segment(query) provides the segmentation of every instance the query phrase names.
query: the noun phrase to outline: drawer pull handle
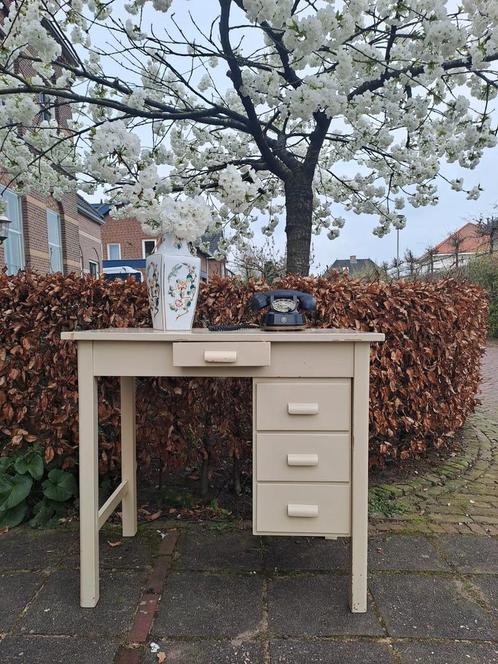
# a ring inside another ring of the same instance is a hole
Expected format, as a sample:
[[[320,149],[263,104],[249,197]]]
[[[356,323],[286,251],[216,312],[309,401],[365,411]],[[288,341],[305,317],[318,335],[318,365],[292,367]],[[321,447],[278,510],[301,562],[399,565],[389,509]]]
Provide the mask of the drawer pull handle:
[[[237,351],[227,351],[205,350],[204,353],[204,361],[208,363],[235,363],[237,360]]]
[[[287,454],[287,462],[288,466],[318,466],[318,454]]]
[[[318,403],[288,403],[288,415],[316,415],[319,411],[319,407]]]
[[[289,517],[311,518],[315,518],[319,516],[319,510],[318,505],[292,504],[287,504],[287,512]]]

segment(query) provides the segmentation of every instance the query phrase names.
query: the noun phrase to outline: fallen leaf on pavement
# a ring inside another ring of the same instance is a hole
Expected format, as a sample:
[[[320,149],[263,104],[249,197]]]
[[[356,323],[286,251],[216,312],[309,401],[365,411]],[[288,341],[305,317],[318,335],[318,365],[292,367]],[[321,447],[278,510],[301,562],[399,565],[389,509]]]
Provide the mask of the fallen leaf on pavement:
[[[156,512],[145,517],[146,520],[148,521],[152,521],[158,519],[162,514],[162,510],[160,510]]]
[[[164,663],[166,659],[166,655],[165,653],[161,651],[162,652],[157,653],[158,662],[159,664],[163,664]]]

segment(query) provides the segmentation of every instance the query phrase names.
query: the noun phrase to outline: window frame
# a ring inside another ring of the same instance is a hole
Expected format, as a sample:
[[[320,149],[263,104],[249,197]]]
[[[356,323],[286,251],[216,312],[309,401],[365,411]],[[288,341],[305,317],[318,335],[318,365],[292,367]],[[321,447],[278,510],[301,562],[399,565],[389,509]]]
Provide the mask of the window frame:
[[[21,197],[15,192],[7,188],[0,193],[0,197],[5,203],[7,217],[12,220],[7,227],[7,237],[3,244],[4,260],[8,275],[12,275],[26,268],[26,262],[24,240],[24,231],[23,214],[21,202]],[[13,235],[16,240],[19,251],[20,265],[13,265],[9,241]],[[17,219],[12,219],[12,212],[11,205],[15,206],[16,214]],[[9,196],[13,197],[9,203]],[[18,228],[13,225],[17,223]]]
[[[62,238],[61,217],[59,213],[47,207],[46,213],[47,225],[47,239],[49,262],[49,272],[54,273],[59,272],[63,274],[64,272],[63,250],[62,243]],[[58,244],[51,241],[50,236],[49,220],[53,214],[56,220],[58,239]],[[58,254],[60,269],[55,269],[52,263],[53,251],[56,248]]]
[[[118,243],[114,242],[112,243],[107,243],[106,248],[107,246],[107,259],[110,260],[121,260],[121,243]],[[110,253],[110,248],[117,246],[118,248],[119,257],[117,258],[111,258]]]
[[[49,107],[50,103],[48,99],[48,95],[44,92],[39,92],[39,100],[40,110],[39,114],[42,120],[49,122],[52,118],[52,113]]]
[[[100,267],[98,261],[93,260],[89,258],[88,265],[88,273],[96,278],[99,278],[100,274]],[[93,275],[91,268],[92,265],[96,266],[95,267],[95,272]]]
[[[149,254],[146,254],[145,245],[148,242],[154,242],[154,251],[157,246],[157,239],[153,238],[145,238],[143,239],[142,240],[142,258],[146,259]],[[154,252],[149,252],[152,253]]]

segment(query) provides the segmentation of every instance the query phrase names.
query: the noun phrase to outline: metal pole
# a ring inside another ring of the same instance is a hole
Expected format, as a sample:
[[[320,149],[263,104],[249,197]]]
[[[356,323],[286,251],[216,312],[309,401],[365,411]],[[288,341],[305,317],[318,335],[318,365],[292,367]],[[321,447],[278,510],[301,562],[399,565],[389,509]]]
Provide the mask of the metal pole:
[[[396,257],[397,271],[397,277],[399,280],[400,276],[400,267],[399,248],[399,229],[396,229],[397,249]]]

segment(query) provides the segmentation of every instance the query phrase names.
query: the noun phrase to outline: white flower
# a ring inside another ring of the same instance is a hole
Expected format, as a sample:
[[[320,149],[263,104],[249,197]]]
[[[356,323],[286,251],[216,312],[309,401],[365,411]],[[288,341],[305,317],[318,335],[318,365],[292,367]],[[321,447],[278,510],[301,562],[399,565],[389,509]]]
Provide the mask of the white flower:
[[[241,172],[233,165],[228,165],[225,169],[221,171],[218,177],[219,195],[222,201],[235,212],[243,212],[249,207],[252,201],[258,194],[259,184],[259,180],[254,171],[251,169],[246,170],[244,179]]]
[[[93,139],[94,150],[88,158],[88,166],[94,174],[100,176],[102,180],[112,183],[118,182],[128,173],[130,168],[140,157],[141,146],[139,137],[135,134],[130,132],[122,120],[112,122],[110,121],[104,123],[96,129]]]
[[[463,187],[463,182],[464,184],[463,178],[457,178],[450,181],[451,187],[453,190],[458,191],[462,191]]]
[[[190,198],[178,200],[166,196],[160,199],[154,198],[145,203],[141,197],[136,199],[135,203],[130,203],[118,212],[122,216],[133,216],[139,220],[145,232],[149,234],[166,233],[173,233],[176,237],[193,242],[197,241],[213,221],[211,209],[201,197]]]
[[[208,74],[204,74],[200,80],[198,86],[198,87],[201,92],[205,92],[207,89],[211,87],[212,83],[211,78]]]
[[[292,0],[244,0],[244,8],[247,14],[248,18],[255,22],[267,21],[275,27],[281,27],[288,19],[291,7],[293,3]]]
[[[170,7],[172,2],[172,0],[152,0],[153,7],[157,10],[162,12],[166,12]]]
[[[480,196],[482,189],[479,184],[468,191],[467,198],[469,200],[477,200]]]

